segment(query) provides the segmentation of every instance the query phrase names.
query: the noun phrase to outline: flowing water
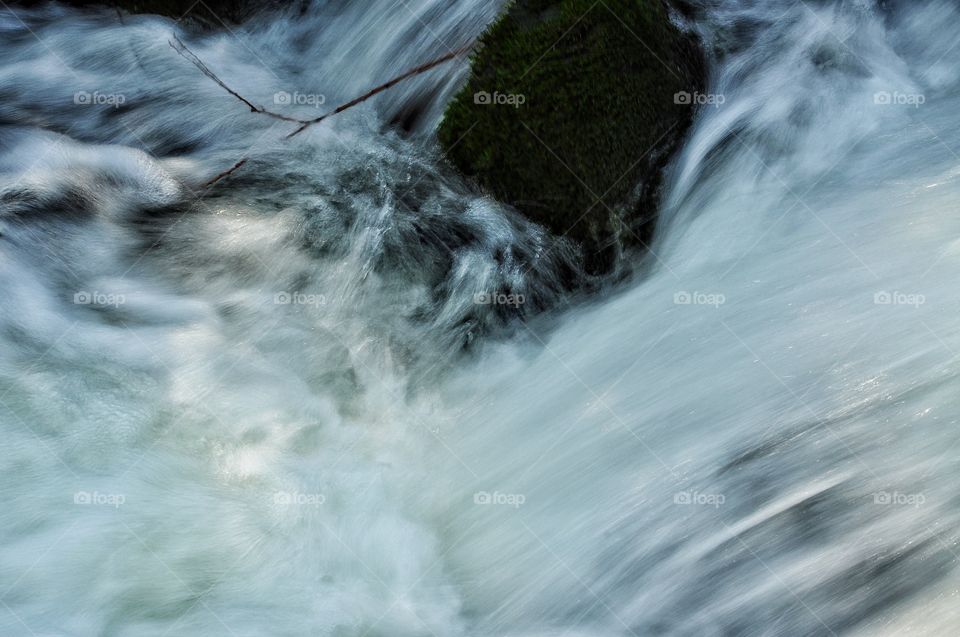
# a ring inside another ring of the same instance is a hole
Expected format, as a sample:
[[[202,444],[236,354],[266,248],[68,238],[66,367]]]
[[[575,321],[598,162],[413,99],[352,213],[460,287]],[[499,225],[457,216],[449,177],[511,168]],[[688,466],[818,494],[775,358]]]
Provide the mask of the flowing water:
[[[443,164],[431,134],[466,68],[454,61],[286,141],[291,125],[250,113],[167,45],[176,33],[228,84],[257,103],[306,117],[470,41],[497,15],[501,3],[481,0],[328,1],[210,33],[165,19],[46,7],[0,13],[0,521],[0,635],[275,636],[947,635],[959,632],[959,402],[960,154],[960,8],[948,1],[702,0],[676,20],[701,33],[711,53],[710,95],[669,174],[657,242],[633,281],[582,300],[564,291],[579,276],[570,249],[470,187]],[[477,295],[498,293],[526,301],[518,307],[476,304]],[[244,156],[249,162],[212,188],[202,184]]]

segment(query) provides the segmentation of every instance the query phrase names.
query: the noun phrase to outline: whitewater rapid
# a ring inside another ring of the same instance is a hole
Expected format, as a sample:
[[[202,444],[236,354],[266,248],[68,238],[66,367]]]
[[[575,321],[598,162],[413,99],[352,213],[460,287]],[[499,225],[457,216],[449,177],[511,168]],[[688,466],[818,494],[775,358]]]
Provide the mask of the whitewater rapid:
[[[584,299],[565,291],[579,276],[571,249],[473,189],[444,164],[431,134],[467,68],[458,62],[426,74],[288,141],[286,124],[251,114],[169,47],[175,33],[232,87],[268,107],[280,92],[315,97],[293,107],[302,118],[341,101],[470,41],[498,14],[500,3],[402,0],[398,3],[314,2],[301,14],[267,14],[232,30],[200,32],[166,19],[50,7],[0,12],[0,590],[0,635],[430,636],[593,637],[616,635],[947,635],[960,630],[958,610],[958,320],[960,142],[959,9],[952,2],[702,0],[676,21],[702,35],[712,56],[709,91],[723,103],[702,107],[683,150],[670,167],[656,242],[631,281]],[[522,295],[521,308],[476,303],[490,294]],[[243,169],[209,189],[203,182],[247,156]]]

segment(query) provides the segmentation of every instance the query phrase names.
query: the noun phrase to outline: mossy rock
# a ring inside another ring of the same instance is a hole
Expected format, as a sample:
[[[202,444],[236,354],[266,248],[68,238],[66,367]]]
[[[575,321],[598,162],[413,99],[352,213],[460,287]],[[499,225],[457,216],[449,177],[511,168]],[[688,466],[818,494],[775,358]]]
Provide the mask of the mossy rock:
[[[676,94],[701,92],[705,79],[705,61],[695,37],[675,27],[662,0],[516,0],[481,37],[472,59],[471,77],[449,105],[437,135],[449,159],[462,173],[475,178],[481,187],[555,233],[572,239],[584,247],[585,266],[592,271],[608,271],[622,248],[649,243],[657,207],[662,170],[689,127],[694,106],[677,102]]]

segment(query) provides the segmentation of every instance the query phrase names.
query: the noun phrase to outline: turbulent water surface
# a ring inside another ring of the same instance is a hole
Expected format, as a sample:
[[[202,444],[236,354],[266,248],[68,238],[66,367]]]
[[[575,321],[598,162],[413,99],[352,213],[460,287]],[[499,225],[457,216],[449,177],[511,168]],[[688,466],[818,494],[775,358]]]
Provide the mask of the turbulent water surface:
[[[944,635],[960,633],[958,603],[960,432],[959,216],[960,7],[945,1],[703,0],[675,19],[701,34],[711,55],[710,94],[669,173],[657,241],[633,282],[583,301],[563,292],[578,275],[570,248],[474,190],[442,163],[431,133],[467,68],[459,61],[423,75],[288,141],[289,124],[252,114],[168,46],[175,33],[232,87],[254,101],[308,117],[471,40],[496,16],[501,3],[484,0],[317,1],[301,13],[261,15],[242,27],[204,33],[166,19],[49,7],[0,12],[0,590],[0,635],[266,635],[591,637],[617,635]],[[202,184],[243,157],[248,164],[211,188]],[[476,303],[491,293],[525,301],[520,307]]]

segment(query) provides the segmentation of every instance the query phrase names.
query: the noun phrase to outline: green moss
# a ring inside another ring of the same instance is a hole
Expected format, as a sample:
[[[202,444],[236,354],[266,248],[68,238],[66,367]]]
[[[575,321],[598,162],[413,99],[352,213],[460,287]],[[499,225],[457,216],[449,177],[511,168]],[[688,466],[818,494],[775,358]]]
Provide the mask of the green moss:
[[[661,169],[689,126],[693,107],[675,104],[675,93],[701,90],[705,66],[696,43],[672,24],[661,0],[518,0],[485,32],[473,57],[471,78],[447,108],[438,136],[452,163],[490,192],[557,234],[566,235],[585,246],[587,262],[603,269],[615,247],[648,241],[654,215]],[[512,104],[483,103],[476,95],[496,95]]]

